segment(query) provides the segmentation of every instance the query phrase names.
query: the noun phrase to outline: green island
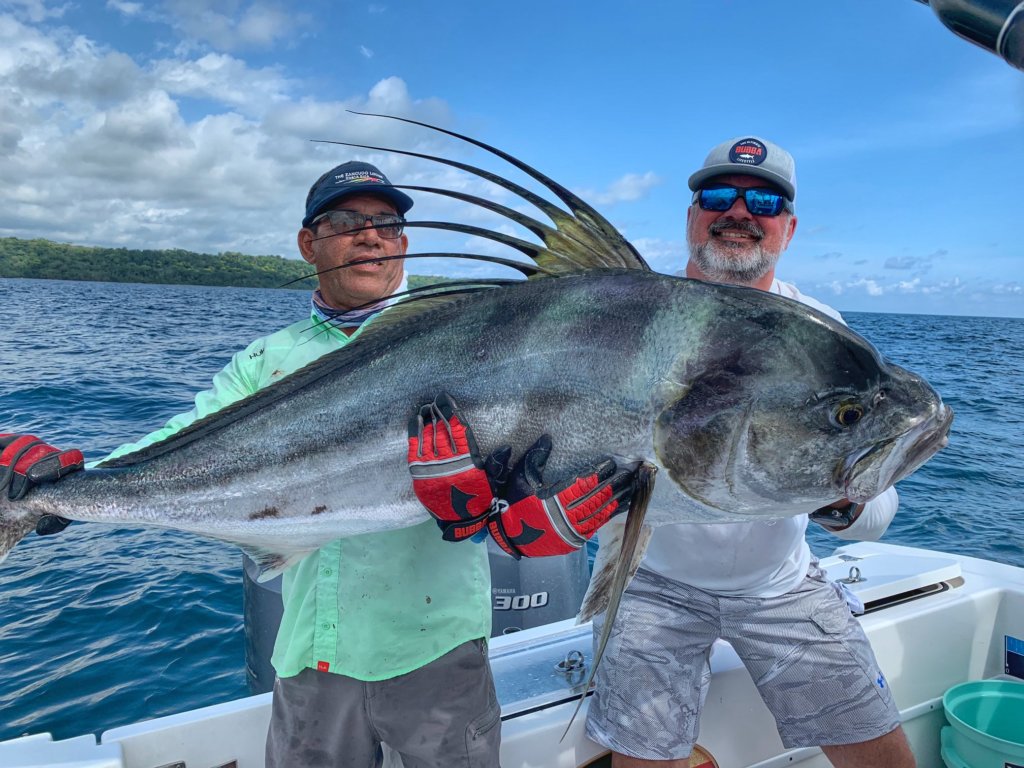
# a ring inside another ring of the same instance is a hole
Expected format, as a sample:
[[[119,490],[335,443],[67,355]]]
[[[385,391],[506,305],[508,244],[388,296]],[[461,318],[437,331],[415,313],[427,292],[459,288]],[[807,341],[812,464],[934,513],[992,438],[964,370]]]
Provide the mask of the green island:
[[[158,250],[80,246],[41,239],[23,239],[9,237],[0,239],[0,278],[59,279],[63,280],[269,288],[289,288],[309,290],[316,286],[310,265],[300,259],[288,259],[274,255],[249,255],[233,252],[205,254],[179,249]],[[445,279],[426,276],[410,275],[409,286],[414,287]]]

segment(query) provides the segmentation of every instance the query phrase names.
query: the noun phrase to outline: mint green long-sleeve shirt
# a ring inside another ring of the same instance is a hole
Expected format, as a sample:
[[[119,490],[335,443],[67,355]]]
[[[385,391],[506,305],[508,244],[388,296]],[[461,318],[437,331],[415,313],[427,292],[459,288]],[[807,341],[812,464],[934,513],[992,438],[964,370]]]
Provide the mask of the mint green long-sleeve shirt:
[[[279,677],[292,677],[306,667],[367,680],[387,679],[418,669],[464,642],[491,634],[490,579],[486,548],[483,544],[443,542],[438,527],[430,521],[408,528],[330,541],[285,572],[282,589],[284,612],[271,660]],[[110,457],[125,454],[166,438],[199,419],[249,395],[322,356],[358,339],[359,329],[350,338],[313,317],[259,339],[241,351],[214,377],[212,388],[196,395],[194,409],[171,419],[162,429],[115,450]]]

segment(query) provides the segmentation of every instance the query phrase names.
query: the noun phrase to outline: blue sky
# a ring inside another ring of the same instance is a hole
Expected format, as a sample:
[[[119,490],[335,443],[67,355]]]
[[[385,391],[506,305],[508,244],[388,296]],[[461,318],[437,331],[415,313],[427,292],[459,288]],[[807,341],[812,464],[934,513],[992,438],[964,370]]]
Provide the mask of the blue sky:
[[[759,135],[780,143],[797,158],[799,227],[778,274],[839,310],[1024,316],[1024,243],[1014,227],[1024,214],[1017,191],[1024,151],[1024,74],[948,32],[924,5],[908,0],[797,0],[768,4],[742,0],[663,0],[644,3],[567,2],[306,2],[294,5],[261,0],[48,2],[44,0],[0,0],[0,236],[39,237],[83,244],[296,256],[295,237],[308,185],[326,169],[357,155],[380,165],[393,181],[455,187],[511,202],[506,194],[450,169],[405,158],[314,143],[310,139],[348,140],[439,154],[500,171],[522,183],[524,177],[473,149],[415,127],[350,115],[348,109],[404,115],[467,133],[519,156],[596,205],[661,272],[683,268],[687,178],[715,143],[741,135]],[[455,202],[421,195],[410,216],[485,223],[519,234],[515,228]],[[495,253],[494,245],[411,230],[412,250],[452,249]],[[413,272],[448,275],[481,269],[461,263],[419,262]]]

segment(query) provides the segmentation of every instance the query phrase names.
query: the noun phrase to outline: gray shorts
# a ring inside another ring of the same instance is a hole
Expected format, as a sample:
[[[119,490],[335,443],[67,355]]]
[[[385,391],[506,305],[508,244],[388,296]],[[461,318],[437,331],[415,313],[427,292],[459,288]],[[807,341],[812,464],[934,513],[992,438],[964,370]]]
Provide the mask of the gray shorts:
[[[812,564],[802,583],[790,593],[774,598],[720,597],[641,569],[625,592],[598,676],[596,692],[591,701],[585,730],[590,738],[617,752],[647,760],[686,759],[697,738],[700,714],[711,678],[709,662],[712,643],[719,638],[729,641],[744,663],[776,722],[783,742],[787,748],[858,743],[890,733],[901,723],[889,688],[860,625],[816,564]],[[601,624],[595,619],[595,639]]]
[[[496,696],[484,639],[464,643],[438,659],[413,672],[383,681],[361,681],[350,677],[307,669],[295,676],[275,680],[271,722],[266,745],[266,768],[374,768],[379,765],[382,742],[401,755],[405,768],[446,768],[457,765],[466,768],[493,768],[498,765],[500,734],[500,710]]]

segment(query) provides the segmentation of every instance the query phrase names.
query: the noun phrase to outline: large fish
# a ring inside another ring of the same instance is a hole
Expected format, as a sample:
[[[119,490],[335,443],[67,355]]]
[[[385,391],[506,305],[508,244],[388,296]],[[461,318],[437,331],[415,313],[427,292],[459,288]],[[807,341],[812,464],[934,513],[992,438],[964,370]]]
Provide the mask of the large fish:
[[[568,205],[572,215],[501,178],[451,161],[432,158],[490,178],[539,206],[558,225],[555,229],[492,202],[449,191],[435,190],[505,214],[541,237],[543,246],[462,225],[423,221],[419,225],[483,234],[525,250],[534,260],[532,279],[448,285],[398,304],[383,314],[353,343],[166,440],[33,491],[18,503],[0,499],[0,561],[45,513],[88,522],[170,527],[236,543],[273,574],[331,539],[412,525],[430,519],[413,494],[405,458],[407,420],[420,403],[449,392],[467,417],[484,452],[509,442],[518,453],[544,431],[553,434],[555,449],[546,469],[550,480],[611,454],[621,465],[642,466],[645,483],[633,508],[647,507],[646,523],[722,522],[808,512],[842,498],[865,502],[915,469],[944,444],[953,414],[923,379],[884,360],[864,338],[805,305],[753,289],[712,284],[654,273],[613,227],[571,193],[513,158],[475,141],[541,180]],[[622,573],[613,585],[607,577],[582,614],[598,611],[622,584]],[[634,525],[630,547],[642,537]]]

